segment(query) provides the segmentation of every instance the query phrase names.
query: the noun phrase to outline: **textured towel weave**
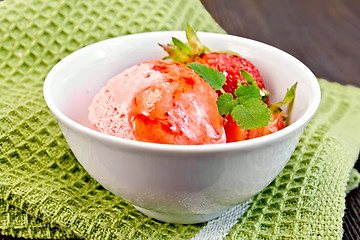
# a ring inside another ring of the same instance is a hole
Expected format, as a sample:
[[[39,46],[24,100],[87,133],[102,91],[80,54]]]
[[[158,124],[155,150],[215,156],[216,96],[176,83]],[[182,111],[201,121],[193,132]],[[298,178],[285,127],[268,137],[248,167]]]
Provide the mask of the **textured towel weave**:
[[[188,21],[198,31],[224,32],[209,15],[198,0],[137,0],[86,1],[82,0],[57,1],[27,0],[7,0],[0,3],[0,234],[32,238],[64,239],[77,237],[91,239],[191,239],[207,224],[187,225],[161,223],[143,215],[126,202],[107,191],[86,173],[72,154],[42,96],[42,85],[47,73],[61,59],[70,53],[89,44],[112,37],[139,32],[166,30],[183,30]],[[354,126],[353,122],[360,122],[360,89],[320,80],[323,96],[319,111],[306,130],[294,154],[285,168],[272,184],[254,198],[251,207],[230,231],[226,239],[277,239],[286,238],[307,239],[311,238],[342,239],[342,218],[345,206],[345,189],[350,171],[358,155],[360,143],[360,125]]]

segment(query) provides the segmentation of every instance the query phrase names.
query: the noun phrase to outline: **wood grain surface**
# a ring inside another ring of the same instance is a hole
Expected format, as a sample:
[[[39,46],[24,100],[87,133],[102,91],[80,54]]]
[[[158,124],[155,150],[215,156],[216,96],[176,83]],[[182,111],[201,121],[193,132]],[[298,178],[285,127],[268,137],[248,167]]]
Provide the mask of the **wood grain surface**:
[[[279,0],[266,1],[262,0],[201,0],[206,9],[227,33],[252,39],[272,45],[289,53],[297,58],[310,68],[317,77],[344,84],[350,84],[360,87],[360,0],[303,0],[299,1]],[[343,239],[360,240],[360,189],[358,188],[349,193],[346,199],[346,208],[343,225],[344,229]],[[356,162],[355,168],[360,169],[360,161]]]

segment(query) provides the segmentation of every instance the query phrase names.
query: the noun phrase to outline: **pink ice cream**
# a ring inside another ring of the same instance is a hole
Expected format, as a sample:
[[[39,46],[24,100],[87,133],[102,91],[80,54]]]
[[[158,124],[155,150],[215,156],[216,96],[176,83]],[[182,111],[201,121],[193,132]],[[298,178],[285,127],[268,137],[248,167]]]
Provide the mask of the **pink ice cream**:
[[[172,62],[152,60],[134,66],[114,77],[95,96],[89,108],[89,119],[92,126],[99,131],[111,135],[128,139],[148,142],[168,144],[206,144],[225,143],[226,139],[222,119],[218,112],[216,101],[217,96],[215,91],[200,77],[187,66]]]

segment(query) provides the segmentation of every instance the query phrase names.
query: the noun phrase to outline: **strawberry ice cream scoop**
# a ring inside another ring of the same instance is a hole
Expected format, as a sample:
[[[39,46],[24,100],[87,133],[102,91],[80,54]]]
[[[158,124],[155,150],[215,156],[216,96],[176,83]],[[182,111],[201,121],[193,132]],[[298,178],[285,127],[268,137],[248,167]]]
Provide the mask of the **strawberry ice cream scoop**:
[[[216,102],[217,96],[216,92],[198,75],[188,67],[182,64],[157,60],[150,60],[132,67],[111,79],[95,96],[89,108],[89,119],[92,127],[104,133],[123,138],[134,140],[157,143],[185,145],[225,143],[226,139],[222,119],[219,114]]]

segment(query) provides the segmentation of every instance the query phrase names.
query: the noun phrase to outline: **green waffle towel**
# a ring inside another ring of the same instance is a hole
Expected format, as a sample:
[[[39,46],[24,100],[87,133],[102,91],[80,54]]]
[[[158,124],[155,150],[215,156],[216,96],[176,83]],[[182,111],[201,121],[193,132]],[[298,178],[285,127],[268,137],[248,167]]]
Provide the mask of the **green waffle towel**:
[[[26,238],[57,239],[82,238],[89,239],[191,239],[208,224],[186,225],[163,223],[142,215],[128,203],[107,191],[87,174],[72,154],[54,118],[44,102],[42,91],[43,82],[50,69],[61,59],[76,50],[97,41],[122,35],[148,31],[173,30],[184,30],[187,22],[200,31],[225,32],[210,16],[198,0],[67,0],[50,1],[40,0],[7,0],[0,3],[0,234]],[[225,239],[342,239],[342,218],[344,214],[346,185],[352,168],[358,156],[360,143],[360,111],[360,89],[350,86],[344,86],[319,79],[323,95],[319,110],[307,128],[288,164],[276,179],[264,190],[254,197],[250,207],[229,231]],[[357,186],[359,174],[355,171],[351,180],[351,186]]]

